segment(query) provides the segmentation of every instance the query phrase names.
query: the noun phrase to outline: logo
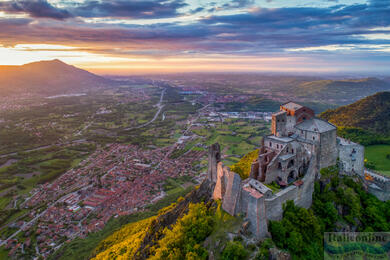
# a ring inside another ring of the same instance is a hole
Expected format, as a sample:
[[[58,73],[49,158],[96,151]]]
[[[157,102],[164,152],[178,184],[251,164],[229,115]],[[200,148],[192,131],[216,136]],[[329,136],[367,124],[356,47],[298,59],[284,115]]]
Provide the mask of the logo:
[[[390,259],[390,232],[326,232],[324,235],[324,259],[386,259]]]

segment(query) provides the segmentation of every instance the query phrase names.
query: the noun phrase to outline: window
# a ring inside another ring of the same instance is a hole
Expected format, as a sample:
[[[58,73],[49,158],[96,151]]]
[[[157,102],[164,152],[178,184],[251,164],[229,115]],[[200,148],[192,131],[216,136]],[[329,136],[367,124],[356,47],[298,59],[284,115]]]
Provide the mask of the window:
[[[279,149],[279,145],[277,143],[277,149]]]
[[[292,149],[292,154],[294,154],[294,149]]]
[[[313,135],[313,140],[315,140],[315,137]]]
[[[286,150],[287,154],[289,152],[289,148],[287,146]]]
[[[272,147],[272,142],[269,142],[269,146]]]

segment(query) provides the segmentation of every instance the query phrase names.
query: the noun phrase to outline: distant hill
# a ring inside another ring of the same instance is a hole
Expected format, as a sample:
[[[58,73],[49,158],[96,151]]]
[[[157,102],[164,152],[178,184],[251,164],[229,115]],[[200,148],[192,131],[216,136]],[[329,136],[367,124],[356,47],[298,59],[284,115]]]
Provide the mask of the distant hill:
[[[296,87],[296,95],[299,97],[309,97],[313,100],[326,100],[335,104],[347,103],[352,100],[358,100],[365,97],[381,91],[390,91],[390,83],[384,80],[379,79],[375,78],[364,78],[360,79],[334,80],[320,80],[307,82],[303,83]]]
[[[340,127],[355,127],[383,134],[390,133],[390,92],[381,92],[364,98],[352,104],[340,107],[336,109],[324,111],[320,116]]]
[[[62,93],[71,93],[89,90],[90,89],[108,86],[114,82],[86,71],[67,64],[57,59],[56,60],[35,62],[19,66],[0,66],[0,95],[6,95],[24,93],[55,94]]]

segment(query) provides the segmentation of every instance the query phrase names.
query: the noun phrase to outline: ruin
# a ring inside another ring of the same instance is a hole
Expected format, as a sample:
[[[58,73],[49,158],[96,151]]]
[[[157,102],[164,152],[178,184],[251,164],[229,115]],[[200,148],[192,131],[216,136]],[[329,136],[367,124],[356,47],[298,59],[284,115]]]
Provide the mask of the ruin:
[[[349,175],[356,174],[364,176],[364,146],[337,137],[335,126],[328,122],[315,117],[314,110],[292,102],[288,102],[280,106],[280,110],[272,115],[271,135],[264,136],[260,144],[258,157],[252,164],[249,178],[242,180],[239,174],[232,171],[221,162],[221,153],[219,144],[212,145],[209,150],[209,168],[208,177],[215,185],[212,199],[222,199],[222,209],[232,215],[244,214],[250,224],[249,229],[259,240],[268,236],[268,220],[281,220],[283,212],[283,204],[292,199],[297,206],[307,208],[311,206],[315,180],[319,175],[319,170],[339,163],[342,173]],[[270,187],[280,187],[274,192]]]

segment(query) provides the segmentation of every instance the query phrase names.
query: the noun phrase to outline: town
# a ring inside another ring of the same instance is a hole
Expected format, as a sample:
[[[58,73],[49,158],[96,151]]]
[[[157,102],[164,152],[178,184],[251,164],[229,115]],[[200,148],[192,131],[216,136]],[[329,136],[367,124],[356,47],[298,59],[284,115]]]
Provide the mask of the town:
[[[156,201],[164,196],[163,184],[167,178],[175,178],[181,176],[187,176],[194,177],[197,172],[192,165],[197,162],[205,155],[205,151],[190,151],[177,159],[170,159],[167,155],[169,148],[145,150],[133,145],[112,144],[100,148],[87,159],[81,162],[79,166],[70,170],[51,183],[41,185],[32,191],[32,196],[26,199],[22,206],[33,209],[29,213],[30,221],[20,221],[13,224],[27,238],[22,245],[15,237],[1,242],[6,244],[6,248],[11,248],[10,254],[14,253],[19,249],[23,252],[31,243],[30,235],[35,232],[37,243],[35,249],[37,255],[47,256],[64,242],[77,237],[85,237],[89,233],[101,229],[110,218],[143,210],[145,206]]]

